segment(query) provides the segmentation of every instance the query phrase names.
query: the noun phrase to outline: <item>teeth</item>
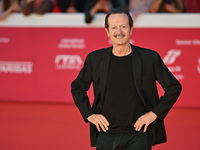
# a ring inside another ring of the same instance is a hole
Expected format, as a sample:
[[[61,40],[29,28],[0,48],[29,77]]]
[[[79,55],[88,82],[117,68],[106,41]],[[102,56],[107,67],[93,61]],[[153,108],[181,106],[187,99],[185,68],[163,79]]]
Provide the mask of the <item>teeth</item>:
[[[126,35],[114,35],[114,37],[118,38],[122,38]]]
[[[123,36],[116,36],[116,38],[121,38],[125,36]]]

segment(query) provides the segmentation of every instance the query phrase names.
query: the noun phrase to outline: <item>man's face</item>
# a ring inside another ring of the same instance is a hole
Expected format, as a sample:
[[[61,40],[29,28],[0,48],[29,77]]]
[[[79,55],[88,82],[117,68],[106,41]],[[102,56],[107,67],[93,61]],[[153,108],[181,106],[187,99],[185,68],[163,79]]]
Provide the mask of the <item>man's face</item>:
[[[106,31],[109,38],[110,36],[111,42],[112,40],[113,45],[123,45],[129,43],[130,35],[131,37],[132,33],[133,27],[130,28],[132,29],[130,29],[128,17],[126,14],[122,13],[123,14],[111,14],[108,19],[108,22],[109,26],[107,30],[106,28]]]

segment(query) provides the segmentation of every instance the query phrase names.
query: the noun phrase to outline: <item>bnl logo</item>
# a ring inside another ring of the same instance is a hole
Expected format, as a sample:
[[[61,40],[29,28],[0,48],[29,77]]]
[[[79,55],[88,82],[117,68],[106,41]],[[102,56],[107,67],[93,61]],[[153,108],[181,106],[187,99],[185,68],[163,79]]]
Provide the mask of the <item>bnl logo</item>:
[[[165,56],[163,60],[166,65],[170,65],[174,63],[176,60],[181,54],[181,50],[177,50],[173,49],[169,51],[168,52],[166,56]]]
[[[57,65],[57,69],[80,69],[83,62],[80,56],[78,55],[57,55],[55,59],[55,64]]]

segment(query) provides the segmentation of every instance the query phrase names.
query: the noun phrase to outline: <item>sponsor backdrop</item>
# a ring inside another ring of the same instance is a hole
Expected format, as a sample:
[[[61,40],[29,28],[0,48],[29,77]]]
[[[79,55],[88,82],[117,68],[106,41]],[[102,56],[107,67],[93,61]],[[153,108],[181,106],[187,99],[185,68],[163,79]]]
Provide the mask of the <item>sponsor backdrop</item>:
[[[42,27],[0,27],[0,100],[5,101],[57,102],[72,103],[73,101],[70,92],[70,85],[77,75],[83,65],[86,55],[92,51],[101,48],[111,46],[111,43],[104,30],[104,28],[88,28]],[[194,107],[200,107],[200,103],[199,99],[200,95],[199,89],[200,79],[200,28],[135,28],[132,36],[130,42],[135,45],[152,49],[158,52],[167,66],[180,82],[183,86],[183,91],[176,105],[177,106]],[[158,86],[160,95],[164,94],[160,86]],[[92,91],[88,91],[92,102]]]

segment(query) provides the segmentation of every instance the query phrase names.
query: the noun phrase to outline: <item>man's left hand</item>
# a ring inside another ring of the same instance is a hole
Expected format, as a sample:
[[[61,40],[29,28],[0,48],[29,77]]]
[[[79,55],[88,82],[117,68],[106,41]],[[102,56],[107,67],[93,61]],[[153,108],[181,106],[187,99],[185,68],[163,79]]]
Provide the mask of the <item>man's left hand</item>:
[[[150,124],[157,119],[157,115],[151,111],[149,112],[148,112],[140,117],[138,119],[134,125],[136,131],[140,131],[143,126],[144,126],[144,128],[143,132],[146,132],[147,129]]]

